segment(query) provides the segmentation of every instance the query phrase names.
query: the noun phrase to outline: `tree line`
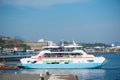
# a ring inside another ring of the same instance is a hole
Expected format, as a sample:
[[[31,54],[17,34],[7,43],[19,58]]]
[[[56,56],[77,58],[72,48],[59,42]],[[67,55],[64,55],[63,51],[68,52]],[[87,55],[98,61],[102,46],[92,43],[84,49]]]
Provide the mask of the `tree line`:
[[[24,45],[24,41],[16,39],[13,39],[9,37],[0,36],[0,47],[4,48],[8,48],[21,47],[25,50],[28,49],[30,49],[30,46],[29,46],[25,44]]]

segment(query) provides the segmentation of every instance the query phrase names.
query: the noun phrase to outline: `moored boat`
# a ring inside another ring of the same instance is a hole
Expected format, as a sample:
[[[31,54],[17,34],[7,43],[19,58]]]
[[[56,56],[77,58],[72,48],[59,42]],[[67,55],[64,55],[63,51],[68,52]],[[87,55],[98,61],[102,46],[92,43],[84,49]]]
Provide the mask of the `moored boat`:
[[[71,46],[55,46],[57,47],[53,46],[55,47],[51,46],[53,47],[48,46],[50,47],[45,47],[39,54],[35,56],[31,56],[30,58],[24,58],[20,59],[21,64],[19,65],[20,67],[29,68],[100,68],[103,64],[105,62],[105,58],[101,56],[99,57],[95,57],[94,55],[90,55],[85,52],[79,48],[81,48],[80,46],[72,45],[74,46],[69,47]]]

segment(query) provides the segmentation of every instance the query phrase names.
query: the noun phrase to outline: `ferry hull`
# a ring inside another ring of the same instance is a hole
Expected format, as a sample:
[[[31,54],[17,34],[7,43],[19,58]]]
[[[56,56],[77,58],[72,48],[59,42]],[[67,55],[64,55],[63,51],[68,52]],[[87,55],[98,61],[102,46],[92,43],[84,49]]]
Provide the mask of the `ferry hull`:
[[[102,63],[83,63],[79,64],[23,64],[19,65],[20,67],[27,68],[100,68],[102,65]]]

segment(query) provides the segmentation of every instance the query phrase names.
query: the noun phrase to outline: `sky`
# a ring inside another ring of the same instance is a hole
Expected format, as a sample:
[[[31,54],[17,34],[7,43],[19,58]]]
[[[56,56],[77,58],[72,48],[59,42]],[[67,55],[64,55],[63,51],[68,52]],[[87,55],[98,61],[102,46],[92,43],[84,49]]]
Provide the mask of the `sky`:
[[[104,43],[109,43],[116,42],[116,41],[120,42],[120,0],[0,0],[0,35],[11,37],[18,37],[28,41],[37,41],[40,39],[50,40],[53,41],[58,42],[62,40],[69,41],[76,40],[74,41],[85,42],[93,43],[97,42]]]

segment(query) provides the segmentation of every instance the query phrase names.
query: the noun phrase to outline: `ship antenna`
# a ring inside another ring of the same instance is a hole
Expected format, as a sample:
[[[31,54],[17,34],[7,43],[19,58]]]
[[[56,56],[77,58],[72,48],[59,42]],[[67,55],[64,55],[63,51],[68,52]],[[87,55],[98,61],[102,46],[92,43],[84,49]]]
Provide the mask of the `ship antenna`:
[[[62,39],[62,45],[60,46],[64,47],[64,43]]]
[[[76,46],[77,46],[74,40],[73,41],[73,45]]]
[[[64,51],[64,41],[62,39],[62,45],[61,43],[62,51]]]
[[[77,50],[77,46],[76,48],[77,45],[73,39],[73,45],[75,50]]]
[[[53,42],[51,41],[50,40],[48,45],[51,46],[53,45]]]

